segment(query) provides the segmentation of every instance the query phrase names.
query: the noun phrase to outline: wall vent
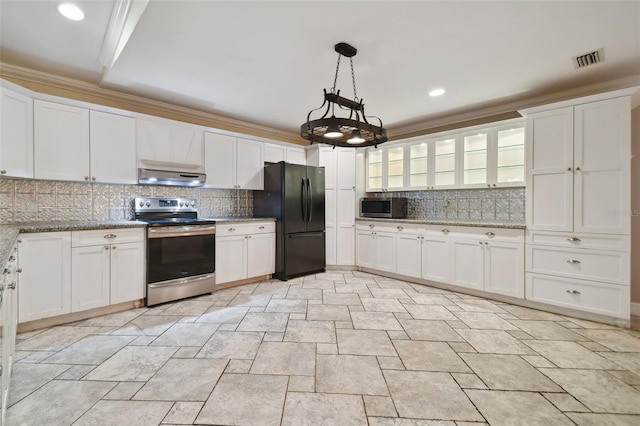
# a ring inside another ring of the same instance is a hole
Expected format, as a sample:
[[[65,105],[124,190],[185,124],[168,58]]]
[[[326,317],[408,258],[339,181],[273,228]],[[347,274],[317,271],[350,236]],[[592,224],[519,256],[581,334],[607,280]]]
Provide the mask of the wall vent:
[[[576,69],[583,68],[595,64],[599,63],[604,61],[604,52],[602,48],[579,56],[573,58],[573,64]]]

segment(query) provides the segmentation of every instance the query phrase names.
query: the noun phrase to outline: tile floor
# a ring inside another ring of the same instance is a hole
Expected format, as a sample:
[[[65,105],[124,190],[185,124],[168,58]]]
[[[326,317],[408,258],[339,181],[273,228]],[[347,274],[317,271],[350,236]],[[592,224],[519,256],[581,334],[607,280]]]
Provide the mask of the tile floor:
[[[12,381],[7,425],[163,425],[176,424],[257,425],[574,425],[640,425],[640,331],[613,327],[358,272],[329,272],[284,282],[267,281],[151,308],[142,308],[19,335],[17,360]]]

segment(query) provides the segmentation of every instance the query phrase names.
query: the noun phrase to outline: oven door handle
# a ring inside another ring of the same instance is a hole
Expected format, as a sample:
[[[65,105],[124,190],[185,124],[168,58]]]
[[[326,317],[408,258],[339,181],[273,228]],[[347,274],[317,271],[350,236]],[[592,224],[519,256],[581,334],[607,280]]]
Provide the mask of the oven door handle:
[[[196,227],[184,226],[171,226],[173,227],[168,227],[148,228],[148,238],[160,238],[177,237],[188,236],[211,235],[215,235],[216,231],[216,226],[202,226]]]

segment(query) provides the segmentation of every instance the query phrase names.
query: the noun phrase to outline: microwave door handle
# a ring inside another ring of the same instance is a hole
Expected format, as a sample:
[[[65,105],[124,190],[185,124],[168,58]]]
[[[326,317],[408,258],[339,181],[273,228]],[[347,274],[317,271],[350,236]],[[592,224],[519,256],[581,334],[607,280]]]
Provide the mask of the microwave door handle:
[[[307,178],[307,184],[308,204],[307,210],[308,212],[308,217],[307,221],[310,222],[312,218],[312,213],[313,197],[310,185],[310,180],[311,179]]]

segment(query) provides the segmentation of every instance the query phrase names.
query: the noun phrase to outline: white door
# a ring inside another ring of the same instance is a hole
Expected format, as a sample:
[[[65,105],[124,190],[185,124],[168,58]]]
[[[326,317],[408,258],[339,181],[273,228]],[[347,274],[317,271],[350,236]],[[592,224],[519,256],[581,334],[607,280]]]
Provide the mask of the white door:
[[[136,243],[124,243],[111,246],[111,270],[110,303],[114,304],[141,299],[145,297],[145,290],[146,288],[144,275],[145,255],[145,246],[143,242]]]
[[[69,180],[78,181],[90,179],[89,160],[89,110],[82,108],[35,100],[34,105],[34,154],[35,158],[34,175],[36,179]]]
[[[136,120],[136,135],[137,157],[139,161],[171,162],[171,127],[166,123],[141,120]]]
[[[306,152],[304,148],[290,147],[286,147],[286,161],[289,163],[302,165],[306,165]]]
[[[237,184],[240,189],[259,190],[264,189],[263,169],[264,163],[263,157],[264,147],[262,142],[254,141],[238,138],[237,141],[237,156],[236,154],[237,167],[236,171],[237,175]]]
[[[355,219],[356,215],[355,180],[355,150],[348,148],[336,148],[337,152],[336,161],[336,179],[335,183],[336,191],[336,260],[336,264],[341,265],[354,265],[355,261]]]
[[[264,151],[264,163],[277,163],[281,161],[285,161],[286,153],[286,147],[281,145],[271,144],[265,144]]]
[[[450,282],[451,265],[450,238],[445,236],[435,236],[427,234],[423,235],[422,244],[422,278],[437,282],[446,283]]]
[[[133,184],[137,183],[135,119],[131,118],[97,111],[90,111],[90,168],[92,179],[98,182]]]
[[[205,154],[205,167],[206,179],[205,186],[212,188],[236,188],[236,138],[231,136],[214,133],[205,132],[204,136],[205,140],[205,144],[204,148]]]
[[[243,279],[247,278],[247,239],[245,235],[239,235],[235,236],[216,237],[216,283],[219,284]]]
[[[398,234],[396,240],[397,246],[396,255],[396,263],[397,273],[403,275],[420,278],[422,274],[421,267],[422,260],[421,247],[421,236],[416,234]]]
[[[19,307],[19,323],[59,315],[71,313],[71,232],[49,232],[47,233],[21,234],[19,246],[19,266],[22,270],[19,279],[18,293]]]
[[[624,97],[575,106],[574,183],[575,209],[574,214],[574,231],[588,233],[630,234],[629,212],[630,208],[630,127],[630,97]]]
[[[33,178],[33,100],[29,97],[0,87],[0,175],[7,176]]]
[[[395,273],[396,271],[396,237],[394,233],[376,232],[374,237],[375,241],[374,248],[375,246],[375,260],[373,268],[378,270]]]
[[[171,161],[192,166],[188,170],[201,170],[203,166],[203,158],[204,154],[203,141],[203,131],[195,126],[171,126]]]
[[[248,243],[247,246],[247,277],[254,277],[264,275],[269,275],[275,273],[275,233],[265,233],[263,234],[255,234],[247,236]]]
[[[573,108],[569,107],[533,114],[527,117],[527,141],[526,145],[527,153],[527,194],[526,199],[527,227],[534,230],[573,231]]]
[[[451,253],[452,261],[452,277],[451,284],[480,290],[484,290],[484,249],[482,241],[475,239],[454,239],[452,241]]]
[[[109,305],[110,301],[110,256],[111,246],[107,244],[98,246],[76,247],[72,249],[71,301],[71,312],[77,312]]]
[[[491,241],[485,247],[485,283],[484,290],[490,292],[520,298],[524,298],[524,245],[520,243],[499,242]]]
[[[374,268],[375,245],[374,234],[373,232],[364,230],[356,230],[356,265],[361,267]]]

